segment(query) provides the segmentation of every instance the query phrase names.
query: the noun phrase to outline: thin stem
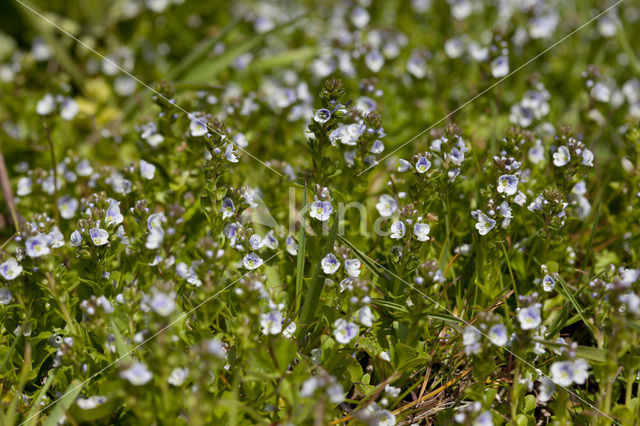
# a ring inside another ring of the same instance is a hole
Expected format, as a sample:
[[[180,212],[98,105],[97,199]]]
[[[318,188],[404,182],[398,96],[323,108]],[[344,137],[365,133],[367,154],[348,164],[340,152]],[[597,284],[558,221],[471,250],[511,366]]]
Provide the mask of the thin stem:
[[[51,168],[53,176],[54,185],[53,198],[54,198],[53,207],[55,216],[56,224],[60,225],[60,221],[58,207],[58,195],[57,168],[57,164],[56,160],[54,147],[49,128],[45,122],[44,126],[48,137],[50,154],[51,154]]]
[[[514,276],[510,262],[504,243],[501,243],[502,248],[506,259],[509,272],[512,281],[512,285],[514,290],[514,294],[516,299],[516,302],[518,302],[518,298],[519,296]]]
[[[13,222],[17,234],[21,233],[20,232],[20,224],[18,220],[19,216],[16,208],[12,190],[4,158],[2,151],[0,146],[0,186]]]

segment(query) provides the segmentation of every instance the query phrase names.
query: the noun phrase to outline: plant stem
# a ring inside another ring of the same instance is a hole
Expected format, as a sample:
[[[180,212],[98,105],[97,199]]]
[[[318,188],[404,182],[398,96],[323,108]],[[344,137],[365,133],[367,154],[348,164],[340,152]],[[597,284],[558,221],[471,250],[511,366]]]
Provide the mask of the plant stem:
[[[12,221],[18,234],[20,233],[20,227],[19,216],[16,208],[12,190],[4,158],[2,151],[0,146],[0,186],[7,205],[7,207],[10,213]]]
[[[48,137],[50,154],[51,154],[51,168],[53,176],[54,185],[53,198],[53,207],[55,216],[56,224],[60,225],[60,220],[58,208],[58,197],[57,166],[54,147],[49,128],[45,121],[44,125]]]

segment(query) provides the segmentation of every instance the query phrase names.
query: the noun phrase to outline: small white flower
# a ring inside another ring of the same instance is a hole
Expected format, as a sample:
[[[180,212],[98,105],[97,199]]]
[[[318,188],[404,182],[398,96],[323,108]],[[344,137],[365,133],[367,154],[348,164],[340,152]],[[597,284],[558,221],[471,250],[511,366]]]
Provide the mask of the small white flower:
[[[492,343],[498,346],[503,346],[507,343],[508,339],[507,331],[504,325],[500,324],[495,324],[490,328],[488,332],[488,336]]]
[[[38,235],[28,238],[25,243],[26,248],[28,256],[34,258],[44,256],[49,254],[50,250],[47,239],[43,234],[38,234]]]
[[[260,315],[260,324],[262,328],[262,333],[265,335],[279,335],[282,331],[282,327],[284,319],[282,312],[279,310],[271,310],[270,312],[266,313]]]
[[[224,156],[229,162],[236,163],[238,162],[238,159],[236,151],[235,152],[233,143],[226,144]]]
[[[377,204],[376,203],[376,208],[382,217],[388,217],[392,215],[398,209],[397,203],[394,197],[386,194],[381,195]]]
[[[246,269],[253,270],[257,268],[263,264],[263,259],[262,259],[256,254],[252,252],[243,257],[243,262],[244,266]]]
[[[542,282],[542,286],[544,290],[544,291],[549,292],[553,290],[556,284],[556,283],[552,276],[548,274],[546,274],[543,278]]]
[[[581,358],[577,358],[573,363],[573,381],[577,384],[581,385],[585,383],[589,376],[588,369],[589,371],[589,365],[587,361]]]
[[[509,64],[508,57],[503,55],[496,58],[492,61],[491,66],[491,72],[494,78],[500,78],[506,76],[509,72]]]
[[[82,241],[82,237],[81,233],[77,230],[74,230],[70,236],[70,240],[71,246],[76,247],[81,245]]]
[[[154,179],[156,170],[156,166],[148,162],[143,159],[141,159],[139,163],[139,168],[141,177],[145,179],[150,180]]]
[[[0,275],[5,279],[10,281],[16,278],[22,273],[23,269],[14,258],[10,258],[3,262],[0,266]]]
[[[404,237],[406,231],[406,227],[403,221],[402,220],[398,220],[398,221],[393,222],[390,228],[390,238],[395,239],[400,239]]]
[[[408,161],[403,159],[399,159],[399,165],[397,171],[400,172],[405,172],[411,169],[411,163]]]
[[[517,188],[519,180],[517,176],[513,175],[503,175],[499,177],[498,182],[497,189],[498,193],[503,193],[506,195],[513,195],[517,192]]]
[[[557,151],[553,154],[553,162],[555,166],[560,167],[564,166],[565,165],[569,162],[571,157],[569,149],[565,146],[560,146]]]
[[[317,110],[313,118],[314,120],[315,121],[321,124],[323,124],[327,122],[331,117],[331,112],[327,109],[320,109],[318,110]]]
[[[65,98],[61,104],[60,109],[60,114],[63,119],[69,121],[73,119],[77,115],[79,111],[79,107],[77,103],[74,99],[70,98]]]
[[[105,214],[105,223],[108,225],[114,225],[121,224],[124,219],[123,215],[121,213],[118,205],[114,203],[108,208]]]
[[[495,225],[496,222],[483,213],[479,213],[477,217],[477,222],[475,226],[478,231],[480,235],[484,235],[488,234]]]
[[[322,259],[321,264],[324,273],[330,275],[336,272],[340,268],[340,263],[334,254],[329,253]]]
[[[463,344],[465,348],[465,352],[468,354],[476,354],[480,352],[481,347],[480,342],[482,335],[476,327],[472,326],[466,326],[463,331],[463,335],[462,336],[463,340]]]
[[[185,368],[176,367],[172,371],[167,381],[170,385],[175,386],[180,386],[184,383],[187,378],[189,373],[189,369],[185,367]]]
[[[70,198],[69,196],[62,196],[58,201],[58,208],[61,217],[65,219],[69,219],[73,218],[78,208],[79,204],[78,200],[74,198]]]
[[[592,167],[594,166],[593,162],[594,158],[594,156],[593,152],[588,149],[585,148],[582,152],[581,154],[582,158],[582,165],[589,166],[587,167]]]
[[[140,386],[144,385],[150,381],[153,377],[153,375],[147,368],[144,364],[140,362],[135,362],[132,366],[125,370],[120,373],[120,377],[129,381],[132,385],[136,386]]]
[[[431,166],[431,163],[427,157],[420,155],[416,163],[415,168],[417,172],[421,174],[427,172]]]
[[[207,126],[205,118],[200,118],[192,117],[190,124],[190,132],[191,136],[196,137],[204,136],[207,132]]]
[[[363,306],[358,312],[358,320],[363,326],[367,327],[371,327],[373,324],[374,317],[370,307],[368,306]]]
[[[340,318],[334,322],[334,331],[333,333],[335,338],[338,343],[345,344],[349,343],[353,339],[357,336],[359,330],[357,325],[344,319]]]
[[[348,275],[354,278],[359,276],[360,275],[361,261],[358,259],[348,259],[346,260],[345,261],[345,269]]]
[[[149,305],[154,312],[161,316],[165,317],[170,315],[174,311],[176,307],[175,298],[175,294],[167,294],[162,292],[156,291],[153,295],[149,303]]]
[[[298,245],[293,237],[289,236],[287,236],[285,244],[287,252],[291,255],[296,257],[298,250]]]
[[[552,380],[545,376],[539,377],[540,383],[538,389],[538,395],[537,399],[541,402],[548,402],[552,398],[555,391],[555,385]]]
[[[538,303],[533,305],[520,309],[518,313],[518,319],[523,330],[536,329],[541,323],[540,306]]]
[[[311,205],[309,213],[311,217],[321,221],[325,221],[328,220],[333,210],[331,203],[327,201],[314,201]]]
[[[573,382],[574,377],[574,373],[573,362],[569,361],[560,361],[552,363],[550,370],[553,382],[561,386],[565,387],[570,386]]]
[[[90,229],[89,233],[91,239],[96,246],[100,246],[104,245],[108,243],[109,235],[109,233],[105,230],[101,228],[96,227],[91,229]]]
[[[430,226],[427,224],[419,222],[418,222],[414,224],[413,233],[417,240],[422,242],[427,241],[431,238],[429,236],[430,230]]]
[[[164,237],[164,231],[160,228],[153,228],[149,233],[146,240],[145,245],[146,248],[152,250],[158,249],[161,245],[163,241]]]
[[[55,99],[52,94],[46,94],[42,99],[37,102],[36,107],[36,111],[38,115],[47,115],[51,114],[54,110],[56,106]]]
[[[19,196],[23,196],[28,195],[32,192],[32,182],[31,178],[27,177],[21,177],[18,181],[16,194]]]
[[[222,214],[222,218],[223,220],[227,218],[232,216],[235,212],[235,207],[231,198],[227,197],[226,197],[222,200],[222,204],[220,210]]]

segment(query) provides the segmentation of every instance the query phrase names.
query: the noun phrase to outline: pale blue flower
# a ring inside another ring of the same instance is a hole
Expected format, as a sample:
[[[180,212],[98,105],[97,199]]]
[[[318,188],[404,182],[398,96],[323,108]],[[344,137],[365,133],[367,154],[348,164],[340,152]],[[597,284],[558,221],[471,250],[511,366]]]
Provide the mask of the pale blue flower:
[[[416,222],[413,229],[413,234],[417,240],[422,242],[426,241],[430,239],[429,235],[430,231],[430,226],[427,224],[419,222]]]
[[[311,217],[321,221],[325,221],[328,220],[333,210],[331,203],[328,201],[314,201],[311,205],[309,213]]]
[[[238,159],[236,151],[234,149],[234,144],[230,143],[226,145],[225,150],[224,156],[229,162],[236,163],[238,162]]]
[[[150,381],[153,377],[153,375],[142,362],[135,362],[132,366],[125,370],[120,373],[120,377],[129,381],[132,385],[136,386],[140,386],[144,385]]]
[[[458,148],[454,147],[450,150],[449,155],[449,159],[454,165],[459,166],[464,162],[465,156],[464,152]]]
[[[381,53],[376,50],[372,50],[365,55],[365,64],[374,74],[380,71],[384,65],[385,60]]]
[[[462,336],[463,342],[464,347],[467,354],[476,354],[480,352],[481,348],[480,340],[482,336],[479,330],[473,326],[469,325],[464,328]]]
[[[250,236],[249,242],[251,249],[255,250],[259,250],[263,246],[263,242],[261,237],[257,234],[254,234]]]
[[[574,378],[574,367],[572,361],[560,361],[552,363],[550,370],[553,381],[557,384],[564,387],[570,386],[573,382]]]
[[[109,235],[109,233],[105,230],[101,228],[95,227],[91,229],[90,229],[89,233],[91,239],[96,246],[100,246],[104,245],[108,243]]]
[[[120,211],[119,206],[114,203],[108,208],[105,214],[105,224],[110,225],[120,224],[123,222],[124,218]]]
[[[405,172],[411,169],[411,163],[408,161],[403,159],[399,159],[399,165],[397,171],[400,172]]]
[[[297,255],[298,249],[298,245],[293,237],[289,236],[287,236],[285,246],[286,244],[286,249],[288,253],[294,256]]]
[[[43,234],[38,234],[38,235],[28,238],[25,242],[27,253],[29,257],[35,258],[47,255],[51,252],[48,243],[48,239]]]
[[[543,278],[542,282],[542,286],[544,290],[544,291],[549,292],[553,290],[556,284],[556,283],[552,276],[548,274],[546,274]]]
[[[244,256],[243,261],[244,266],[246,269],[253,270],[259,267],[263,264],[263,259],[260,258],[256,253],[252,252]]]
[[[141,177],[145,179],[150,180],[154,179],[156,170],[156,166],[148,162],[143,159],[142,158],[139,162],[139,168]]]
[[[394,197],[386,194],[381,195],[377,204],[376,203],[376,208],[382,217],[388,217],[392,215],[398,209],[397,203]]]
[[[340,267],[340,263],[334,254],[330,253],[323,258],[321,262],[321,266],[325,274],[332,274],[336,272]]]
[[[359,331],[358,326],[354,323],[341,318],[335,321],[333,325],[334,327],[333,335],[334,335],[336,341],[341,344],[347,344],[357,336]]]
[[[74,198],[67,196],[62,196],[58,201],[58,208],[61,217],[65,219],[69,219],[73,218],[78,208],[79,204],[78,200]]]
[[[589,166],[587,167],[592,167],[594,166],[593,162],[594,158],[594,156],[593,152],[588,149],[585,148],[582,152],[581,154],[582,158],[582,165]]]
[[[81,245],[82,241],[82,237],[81,233],[78,230],[74,230],[71,235],[70,238],[70,242],[72,246],[76,247]]]
[[[486,214],[480,212],[477,216],[477,222],[475,226],[478,231],[481,235],[486,235],[492,230],[496,223],[493,219],[489,218]]]
[[[564,166],[565,165],[569,162],[571,157],[569,149],[565,146],[560,146],[557,151],[553,154],[553,162],[555,166],[560,167]]]
[[[421,174],[426,172],[427,171],[428,171],[431,166],[431,162],[428,160],[426,156],[420,155],[415,165],[415,168],[417,172]]]
[[[23,271],[23,267],[19,265],[17,261],[13,258],[9,258],[4,262],[0,264],[0,274],[4,279],[9,280],[13,280],[19,276]]]
[[[278,245],[278,241],[273,230],[271,230],[264,236],[263,241],[264,245],[269,248],[273,250],[277,249]]]
[[[196,137],[204,136],[207,132],[207,125],[205,119],[197,118],[192,116],[190,124],[190,132],[191,136]]]
[[[509,72],[509,64],[508,57],[503,55],[496,58],[492,61],[491,66],[491,71],[492,75],[496,78],[500,78],[506,76]]]
[[[494,324],[489,330],[487,334],[492,343],[498,346],[504,346],[508,340],[508,336],[507,331],[505,326],[501,324]]]
[[[168,383],[173,386],[181,386],[185,382],[187,378],[189,373],[189,369],[187,368],[176,367],[172,371],[169,376],[167,380]]]
[[[518,176],[505,174],[498,178],[498,182],[497,189],[498,193],[503,193],[508,196],[513,195],[517,192],[517,189],[519,181]]]
[[[521,328],[524,330],[534,329],[538,327],[541,323],[540,304],[535,304],[530,306],[520,309],[518,313],[518,319],[520,323]]]
[[[360,275],[361,261],[358,259],[348,259],[346,260],[345,261],[345,270],[349,276],[353,277],[357,277]]]
[[[398,220],[398,221],[393,222],[390,228],[390,238],[395,239],[400,239],[404,237],[406,230],[405,224],[402,220]]]
[[[261,314],[260,317],[260,324],[262,328],[262,333],[265,335],[277,335],[282,332],[282,328],[284,317],[280,310],[271,310],[270,312]]]
[[[321,109],[317,110],[314,116],[314,121],[319,122],[317,123],[323,124],[327,122],[331,117],[331,111],[327,110],[329,109]]]
[[[159,291],[155,291],[149,303],[149,305],[154,312],[161,316],[165,317],[169,315],[174,311],[176,307],[175,298],[175,294],[167,294]]]
[[[223,220],[227,218],[232,216],[235,212],[235,207],[231,198],[227,197],[226,197],[222,200],[222,204],[220,209],[220,213],[222,213],[222,218]]]

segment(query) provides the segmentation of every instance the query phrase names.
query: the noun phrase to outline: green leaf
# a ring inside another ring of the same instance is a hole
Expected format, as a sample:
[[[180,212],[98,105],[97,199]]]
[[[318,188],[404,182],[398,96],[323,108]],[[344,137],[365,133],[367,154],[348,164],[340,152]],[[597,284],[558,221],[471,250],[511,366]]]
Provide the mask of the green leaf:
[[[336,238],[339,220],[335,216],[332,228],[321,253],[319,259],[316,259],[316,265],[309,288],[302,308],[301,319],[302,324],[307,326],[311,323],[318,305],[324,283],[319,279],[321,267],[321,259],[325,257],[331,250]]]
[[[296,292],[295,296],[296,304],[296,312],[298,312],[300,308],[302,299],[302,286],[304,275],[306,244],[306,235],[304,214],[302,214],[300,218],[300,228],[298,236],[298,248],[296,270]],[[307,202],[307,186],[305,182],[303,198],[302,211],[304,213]]]
[[[66,391],[65,391],[63,396],[56,402],[54,407],[43,423],[43,426],[56,426],[62,417],[73,403],[82,390],[84,384],[78,380],[73,380]]]
[[[182,81],[195,82],[210,81],[219,73],[232,64],[234,60],[245,53],[253,50],[265,40],[269,36],[280,32],[298,22],[305,16],[301,15],[265,33],[256,35],[236,46],[232,47],[220,55],[210,60],[204,61],[192,67],[182,79]]]
[[[224,28],[218,36],[210,38],[200,41],[182,61],[169,71],[168,75],[170,80],[174,80],[178,79],[190,68],[194,67],[208,55],[219,41],[224,40],[229,33],[237,26],[240,21],[236,20]]]

